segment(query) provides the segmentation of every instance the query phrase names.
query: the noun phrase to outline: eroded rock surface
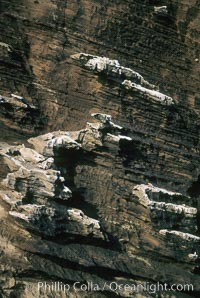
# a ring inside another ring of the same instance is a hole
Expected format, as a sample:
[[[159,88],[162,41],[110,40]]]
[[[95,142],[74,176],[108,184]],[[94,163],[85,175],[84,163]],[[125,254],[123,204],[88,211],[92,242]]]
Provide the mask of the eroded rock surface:
[[[90,71],[81,68],[73,63],[71,55],[82,53],[87,53],[91,55],[90,64],[94,65],[92,56],[117,61],[124,67],[121,71],[129,70],[129,74],[134,74],[132,70],[147,82],[153,85],[158,86],[161,92],[179,102],[187,109],[189,107],[199,113],[200,104],[199,95],[199,22],[199,2],[186,0],[146,1],[133,0],[108,1],[84,0],[86,1],[62,0],[49,1],[15,0],[4,0],[1,4],[1,12],[0,25],[1,31],[0,50],[1,96],[8,96],[16,93],[28,100],[29,104],[36,105],[39,109],[38,121],[32,127],[30,134],[59,130],[76,130],[84,127],[88,119],[88,113],[99,112],[110,114],[120,123],[129,117],[129,111],[120,112],[120,97],[117,90],[110,90],[110,85],[103,80],[98,79],[96,75],[91,75]],[[17,126],[11,139],[22,138],[21,126]],[[5,123],[11,130],[12,126],[9,122]],[[182,113],[185,122],[188,116]]]
[[[74,292],[57,294],[51,289],[48,294],[41,288],[38,294],[37,282],[60,280],[71,285],[75,282],[93,281],[101,285],[108,281],[139,284],[148,281],[172,284],[193,283],[195,292],[161,293],[165,297],[199,297],[199,198],[200,194],[199,121],[200,100],[199,95],[199,13],[200,5],[198,1],[134,1],[130,0],[92,1],[57,0],[53,1],[3,0],[0,4],[0,27],[1,31],[0,50],[0,129],[1,133],[0,154],[0,172],[1,186],[0,215],[0,289],[2,297],[87,297],[155,297],[161,294],[133,294],[127,291]]]
[[[134,140],[123,133],[123,127],[113,123],[111,115],[97,113],[93,115],[95,122],[87,124],[86,128],[75,132],[67,132],[59,131],[29,139],[29,143],[34,146],[34,150],[23,145],[14,146],[4,145],[1,150],[1,156],[9,169],[7,177],[2,180],[1,204],[5,219],[7,217],[15,224],[13,229],[6,229],[8,220],[2,221],[2,236],[10,239],[8,244],[2,247],[2,270],[1,275],[7,282],[2,283],[2,296],[9,297],[10,293],[18,293],[19,297],[34,295],[38,295],[37,281],[43,282],[47,280],[62,280],[72,284],[77,281],[84,283],[85,278],[101,285],[107,280],[128,284],[132,283],[137,284],[150,280],[154,282],[173,284],[184,282],[194,284],[195,291],[199,291],[199,276],[195,273],[198,269],[200,236],[198,236],[197,213],[197,207],[190,197],[182,194],[157,187],[150,184],[136,184],[135,174],[126,176],[124,163],[125,153],[122,148],[128,148],[134,144]],[[113,292],[108,288],[104,291],[93,293],[94,297],[101,297],[118,294],[122,297],[130,297],[135,294],[127,290]],[[24,262],[17,271],[12,249],[10,250],[8,245],[15,247],[17,259],[20,255]],[[5,256],[12,259],[10,267],[4,261]],[[153,297],[156,295],[143,293],[142,297]],[[76,292],[77,297],[84,297],[84,293]],[[18,229],[18,238],[13,234],[13,230]],[[48,297],[41,289],[40,297]],[[4,266],[8,267],[9,275],[3,270]],[[52,290],[49,297],[55,297]],[[152,276],[152,267],[156,269]],[[71,295],[76,295],[72,290]],[[168,262],[169,257],[172,261]]]

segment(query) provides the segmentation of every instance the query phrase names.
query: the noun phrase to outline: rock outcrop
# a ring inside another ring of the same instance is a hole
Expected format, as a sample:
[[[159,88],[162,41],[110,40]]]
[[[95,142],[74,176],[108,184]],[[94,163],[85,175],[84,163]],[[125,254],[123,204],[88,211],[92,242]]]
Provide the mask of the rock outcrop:
[[[114,61],[118,60],[126,69],[131,69],[153,85],[159,86],[160,92],[165,94],[179,102],[188,110],[188,106],[199,114],[199,77],[198,73],[199,53],[199,30],[198,26],[199,2],[169,0],[163,1],[134,1],[130,0],[110,1],[91,1],[58,0],[54,1],[10,0],[4,0],[1,4],[1,12],[0,27],[2,33],[0,43],[0,71],[1,77],[0,86],[2,96],[8,96],[12,93],[20,95],[28,100],[29,104],[37,106],[40,111],[37,122],[32,127],[31,134],[37,134],[58,130],[76,130],[84,127],[89,113],[100,111],[107,114],[112,114],[114,119],[120,119],[119,123],[129,116],[128,112],[121,116],[118,93],[113,90],[111,95],[110,86],[86,70],[82,69],[73,63],[71,56],[77,53],[88,53],[94,56],[107,57]],[[21,127],[17,126],[12,139],[24,138],[21,134]],[[7,128],[12,128],[11,123],[6,123]],[[182,113],[185,122],[188,117]],[[112,99],[116,102],[112,109]]]
[[[146,1],[118,0],[114,1],[62,0],[48,1],[3,0],[0,4],[0,27],[1,31],[0,50],[0,129],[1,133],[0,156],[0,297],[41,297],[163,297],[199,297],[199,284],[200,198],[199,115],[200,104],[199,93],[199,13],[200,5],[198,1]],[[195,291],[157,292],[148,292],[137,293],[127,285],[144,285],[148,282],[166,284],[192,284]],[[52,284],[55,280],[71,286],[70,291],[66,293],[38,287],[38,282]],[[78,291],[73,288],[74,281],[83,284],[88,280],[100,286],[97,291]],[[112,282],[123,285],[121,289],[112,290],[108,285]]]
[[[14,132],[20,128],[21,130],[19,140],[25,134],[26,136],[31,135],[31,131],[33,134],[33,127],[39,125],[39,111],[37,107],[28,103],[24,98],[20,96],[15,94],[11,94],[10,96],[0,96],[0,118],[2,129],[1,128],[2,134],[2,139],[8,140],[9,138],[11,142],[16,139]],[[10,133],[4,129],[9,126],[10,128]]]
[[[6,207],[4,217],[8,216],[18,230],[20,241],[13,234],[13,229],[6,229],[7,219],[2,226],[3,236],[10,239],[9,244],[16,249],[15,258],[23,258],[23,265],[16,271],[17,263],[8,245],[2,246],[2,296],[7,298],[12,293],[20,297],[33,295],[38,296],[38,277],[41,283],[47,281],[52,282],[52,275],[55,280],[62,280],[72,285],[76,282],[84,283],[85,278],[99,285],[105,284],[106,281],[127,284],[144,284],[149,280],[155,283],[179,284],[183,281],[194,286],[195,291],[199,291],[199,276],[194,272],[198,271],[200,237],[198,236],[197,209],[189,196],[156,187],[151,184],[136,184],[134,175],[126,175],[126,151],[135,141],[126,135],[122,127],[112,122],[111,115],[96,113],[92,115],[97,121],[93,123],[88,123],[85,129],[74,132],[67,132],[59,131],[28,139],[34,150],[23,145],[14,146],[4,145],[1,150],[1,156],[9,169],[7,176],[2,182],[1,201],[2,209]],[[106,290],[101,288],[97,295],[93,292],[93,297],[101,297],[118,294],[122,297],[129,297],[135,293],[127,289],[113,291],[109,286]],[[9,274],[3,269],[6,265],[4,258],[9,256],[12,266],[8,266]],[[155,297],[152,293],[143,293],[143,297]],[[41,297],[47,297],[47,292],[40,292]],[[83,293],[77,292],[78,297],[84,297]],[[52,289],[48,295],[56,295]],[[172,261],[169,265],[168,261],[169,257]],[[71,295],[76,295],[72,290]],[[152,268],[155,268],[152,276]]]
[[[118,60],[111,60],[108,58],[88,55],[88,54],[81,53],[76,55],[72,55],[72,58],[80,61],[82,65],[89,69],[97,72],[98,73],[102,73],[110,79],[114,81],[121,82],[121,85],[128,90],[132,90],[140,93],[144,95],[148,98],[158,101],[163,104],[170,105],[175,104],[172,98],[154,90],[156,87],[147,81],[138,73],[129,68],[120,65]]]

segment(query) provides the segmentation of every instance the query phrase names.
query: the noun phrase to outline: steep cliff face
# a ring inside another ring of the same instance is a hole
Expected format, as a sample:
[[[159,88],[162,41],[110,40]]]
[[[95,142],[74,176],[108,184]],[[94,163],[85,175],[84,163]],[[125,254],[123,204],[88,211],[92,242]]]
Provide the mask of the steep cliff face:
[[[36,132],[43,125],[44,130],[67,129],[78,129],[86,123],[89,110],[94,109],[100,109],[106,113],[105,101],[110,92],[110,86],[106,86],[96,77],[74,65],[70,57],[74,53],[85,52],[100,55],[119,60],[122,65],[130,67],[142,74],[150,82],[160,86],[160,89],[188,107],[199,110],[199,86],[198,82],[199,74],[199,46],[198,31],[199,5],[198,1],[144,1],[74,1],[28,1],[5,1],[1,2],[1,18],[0,22],[1,30],[1,80],[0,84],[4,96],[17,91],[31,103],[37,104],[41,111],[41,124],[35,126]],[[158,7],[166,5],[166,12],[159,11]],[[112,101],[107,99],[108,104],[112,106]],[[113,117],[119,116],[116,110]],[[120,103],[120,98],[116,99]]]
[[[199,291],[198,261],[200,237],[198,235],[197,210],[196,202],[189,197],[179,193],[156,187],[149,183],[145,184],[135,184],[138,178],[137,171],[127,175],[125,162],[133,160],[126,156],[127,151],[134,153],[134,140],[127,136],[123,135],[123,128],[113,123],[110,115],[96,113],[92,115],[99,121],[92,123],[88,123],[86,128],[78,132],[56,132],[29,139],[34,148],[34,150],[21,145],[13,146],[4,145],[1,151],[1,156],[9,168],[9,173],[2,183],[1,201],[3,220],[1,226],[1,232],[2,240],[7,239],[8,243],[2,246],[2,297],[8,297],[13,294],[20,297],[24,295],[36,297],[55,297],[56,293],[55,288],[47,289],[43,288],[38,290],[38,282],[43,283],[61,280],[71,285],[76,282],[84,283],[85,279],[99,286],[98,296],[91,291],[92,297],[111,297],[118,294],[122,297],[131,297],[138,294],[131,289],[131,284],[141,284],[145,286],[145,282],[175,284],[192,284],[195,291],[192,295]],[[125,285],[130,285],[129,289],[125,288],[114,290],[110,288],[109,283]],[[84,297],[83,292],[70,290],[70,294],[79,297]],[[141,293],[142,297],[154,297],[156,293]],[[140,162],[138,158],[134,168],[138,169]],[[14,221],[14,226],[11,228],[6,225]],[[185,292],[185,297],[190,297],[189,293]],[[18,266],[19,259],[24,261]],[[177,293],[173,293],[174,297],[179,297]],[[14,235],[16,228],[18,237]],[[106,282],[108,286],[102,289]],[[169,295],[166,291],[162,295]]]
[[[176,297],[199,297],[199,198],[200,194],[199,119],[200,100],[199,95],[199,1],[107,1],[68,0],[42,1],[7,1],[0,2],[0,26],[1,30],[0,51],[0,127],[2,139],[0,145],[1,211],[1,297],[57,297],[52,289],[47,293],[43,287],[38,293],[38,282],[53,282],[58,280],[68,283],[91,281],[101,285],[114,281],[123,284],[144,284],[149,281],[171,284],[193,284],[195,292],[172,293]],[[59,297],[134,297],[130,289],[114,291],[107,287],[100,291],[58,293]],[[161,297],[159,293],[142,293],[140,297]],[[171,293],[165,292],[163,298]]]

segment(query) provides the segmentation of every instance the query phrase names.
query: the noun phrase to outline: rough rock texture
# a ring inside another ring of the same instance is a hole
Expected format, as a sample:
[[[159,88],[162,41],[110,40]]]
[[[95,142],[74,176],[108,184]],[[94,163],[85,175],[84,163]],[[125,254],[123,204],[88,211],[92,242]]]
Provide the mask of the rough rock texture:
[[[199,226],[200,168],[199,145],[200,109],[199,86],[200,33],[199,20],[200,3],[196,0],[165,1],[99,0],[46,0],[2,0],[0,4],[0,130],[1,134],[0,153],[0,170],[1,188],[0,211],[1,218],[0,233],[0,292],[2,297],[114,297],[118,294],[123,297],[132,297],[128,291],[116,292],[105,291],[93,292],[71,292],[67,294],[42,291],[38,295],[37,282],[59,280],[67,283],[93,281],[101,285],[107,280],[123,283],[143,283],[147,281],[166,283],[192,283],[196,291],[188,293],[163,293],[164,297],[199,297]],[[154,297],[157,295],[144,293],[142,297]]]
[[[1,35],[0,46],[1,76],[0,87],[4,96],[17,92],[40,109],[39,123],[33,125],[32,133],[37,133],[42,129],[50,131],[60,129],[78,129],[85,126],[89,113],[94,111],[110,114],[120,122],[129,116],[127,112],[120,113],[121,99],[115,89],[110,90],[110,85],[103,80],[74,64],[70,55],[82,52],[118,60],[123,65],[141,74],[147,80],[153,84],[159,86],[161,91],[178,101],[185,107],[194,109],[199,113],[200,102],[199,97],[199,21],[199,1],[151,0],[140,1],[124,0],[101,1],[95,0],[71,0],[39,1],[27,0],[2,0],[0,8],[0,21]],[[187,123],[187,114],[183,113],[183,121]],[[19,134],[22,129],[18,129]]]
[[[98,121],[94,123],[88,123],[85,129],[74,132],[55,132],[29,139],[29,143],[33,145],[34,149],[27,148],[23,145],[11,146],[4,144],[1,150],[1,156],[9,169],[7,177],[2,180],[1,204],[4,216],[8,216],[10,220],[3,220],[1,230],[3,235],[17,251],[14,256],[8,245],[2,246],[2,297],[10,297],[11,293],[19,295],[19,297],[30,296],[32,292],[37,298],[38,292],[37,282],[60,280],[71,283],[78,281],[84,283],[85,279],[93,282],[101,286],[107,281],[115,281],[124,284],[137,284],[149,281],[171,284],[192,283],[196,292],[200,291],[198,271],[200,238],[198,235],[196,202],[189,197],[179,193],[156,187],[151,184],[136,184],[138,175],[136,166],[132,174],[126,175],[126,163],[127,157],[124,151],[129,149],[131,153],[136,141],[123,134],[123,128],[113,123],[110,115],[96,113],[92,115]],[[127,290],[114,291],[108,288],[97,293],[93,293],[94,297],[101,297],[118,294],[122,297],[132,297],[133,293]],[[16,260],[20,255],[24,263],[16,270]],[[11,221],[15,222],[13,229],[6,229],[6,224]],[[143,293],[141,297],[154,297],[154,294]],[[39,297],[48,297],[44,288]],[[11,235],[16,228],[18,229],[17,238]],[[77,297],[84,297],[84,293],[76,292]],[[11,264],[7,264],[9,257]],[[190,297],[186,292],[185,297]],[[56,294],[52,291],[51,296]]]

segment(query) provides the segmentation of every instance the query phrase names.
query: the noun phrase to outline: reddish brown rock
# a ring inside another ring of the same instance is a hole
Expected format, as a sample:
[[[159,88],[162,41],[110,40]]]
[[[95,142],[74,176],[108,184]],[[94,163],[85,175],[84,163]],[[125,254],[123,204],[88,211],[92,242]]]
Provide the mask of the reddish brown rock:
[[[1,31],[0,50],[0,129],[1,133],[0,176],[4,182],[1,187],[0,213],[1,261],[0,285],[2,297],[38,297],[37,281],[63,280],[71,285],[76,281],[91,280],[102,285],[106,280],[127,283],[131,282],[192,283],[195,289],[193,293],[172,293],[177,297],[192,297],[199,294],[199,182],[200,178],[199,139],[199,12],[200,4],[196,1],[137,1],[126,0],[83,1],[3,0],[0,4],[0,27]],[[115,61],[114,68],[121,65],[123,70],[119,76],[99,65],[93,68],[72,57],[80,53],[85,53],[90,57],[100,57],[105,61]],[[112,293],[108,291],[95,293],[95,298],[119,294],[124,297],[131,294],[125,291]],[[68,297],[94,297],[94,293],[72,292]],[[68,196],[66,201],[62,199],[62,190],[66,187],[71,190],[72,197]],[[59,172],[63,178],[58,184],[56,176]],[[46,293],[41,288],[40,297],[46,297]],[[56,293],[51,290],[49,296],[54,297]],[[95,121],[89,114],[95,115]],[[73,210],[72,215],[66,210]],[[26,141],[31,137],[30,144]]]

